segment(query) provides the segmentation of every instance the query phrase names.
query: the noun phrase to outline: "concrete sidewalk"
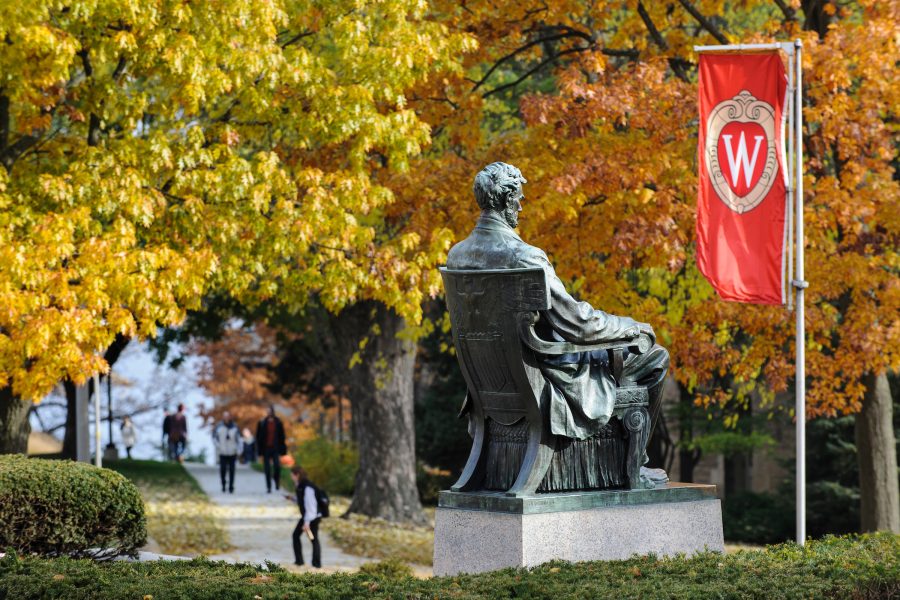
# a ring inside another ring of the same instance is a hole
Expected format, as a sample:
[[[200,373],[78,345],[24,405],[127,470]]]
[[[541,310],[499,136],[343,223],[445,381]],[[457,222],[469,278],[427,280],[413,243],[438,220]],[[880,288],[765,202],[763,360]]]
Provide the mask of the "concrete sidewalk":
[[[307,567],[295,567],[292,547],[291,534],[299,519],[299,509],[295,503],[284,498],[281,492],[266,493],[263,474],[243,465],[237,465],[235,476],[235,493],[222,493],[218,467],[195,463],[184,463],[184,467],[197,481],[212,503],[218,505],[217,514],[221,518],[228,533],[232,549],[226,553],[209,556],[210,559],[261,564],[267,560],[279,564],[292,571],[334,572],[339,571],[355,571],[361,564],[374,560],[345,554],[320,530],[323,569],[319,570]],[[312,551],[310,541],[303,536],[303,560],[309,565]]]

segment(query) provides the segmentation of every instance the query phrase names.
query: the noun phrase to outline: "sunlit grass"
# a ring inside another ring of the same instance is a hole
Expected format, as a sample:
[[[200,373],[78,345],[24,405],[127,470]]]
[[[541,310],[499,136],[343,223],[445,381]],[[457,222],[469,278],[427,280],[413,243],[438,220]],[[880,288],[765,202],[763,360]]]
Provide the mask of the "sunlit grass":
[[[155,540],[163,553],[181,555],[217,554],[227,551],[230,547],[227,534],[217,513],[217,508],[180,464],[151,461],[123,461],[112,462],[106,465],[134,481],[140,491],[144,501],[149,536]]]
[[[424,509],[431,525],[427,526],[418,526],[393,523],[380,519],[370,518],[354,514],[346,518],[340,518],[346,511],[349,506],[349,499],[345,497],[331,497],[331,517],[323,520],[321,527],[344,552],[355,555],[381,559],[392,559],[408,563],[423,565],[431,565],[433,556],[434,534],[433,524],[434,518],[434,509]]]

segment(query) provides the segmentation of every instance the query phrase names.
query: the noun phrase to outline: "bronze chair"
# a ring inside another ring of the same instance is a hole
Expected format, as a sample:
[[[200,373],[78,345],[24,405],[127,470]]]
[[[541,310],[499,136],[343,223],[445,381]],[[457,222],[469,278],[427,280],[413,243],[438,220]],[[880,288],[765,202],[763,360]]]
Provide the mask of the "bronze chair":
[[[653,343],[645,333],[630,339],[588,345],[542,340],[534,331],[541,312],[551,307],[550,291],[544,271],[539,268],[491,270],[452,270],[441,268],[458,360],[467,384],[473,446],[459,480],[450,488],[454,491],[501,491],[510,496],[522,496],[534,493],[616,488],[635,489],[641,487],[640,470],[650,430],[647,389],[621,379],[624,350],[643,354]],[[584,441],[552,435],[539,401],[545,382],[537,364],[537,354],[548,356],[607,349],[617,389],[613,418],[598,434]]]

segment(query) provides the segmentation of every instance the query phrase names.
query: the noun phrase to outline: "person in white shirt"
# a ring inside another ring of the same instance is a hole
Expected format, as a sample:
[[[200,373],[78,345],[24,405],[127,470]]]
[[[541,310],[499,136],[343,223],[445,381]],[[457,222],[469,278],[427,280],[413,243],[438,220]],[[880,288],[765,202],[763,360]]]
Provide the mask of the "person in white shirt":
[[[226,490],[226,474],[227,476],[227,489],[229,493],[234,493],[234,486],[235,466],[240,447],[241,439],[240,433],[229,411],[224,411],[223,416],[223,422],[216,427],[213,437],[216,449],[219,456],[220,473],[223,494]]]
[[[124,416],[121,426],[121,432],[122,442],[126,449],[127,458],[131,459],[131,448],[136,445],[136,433],[131,418],[128,416]]]
[[[322,516],[319,512],[315,486],[309,480],[306,472],[301,466],[294,466],[291,470],[291,477],[294,482],[296,490],[296,500],[301,512],[301,518],[293,532],[292,537],[296,565],[304,565],[301,543],[301,538],[304,533],[309,537],[312,543],[312,567],[321,568],[321,549],[319,537],[319,526]]]

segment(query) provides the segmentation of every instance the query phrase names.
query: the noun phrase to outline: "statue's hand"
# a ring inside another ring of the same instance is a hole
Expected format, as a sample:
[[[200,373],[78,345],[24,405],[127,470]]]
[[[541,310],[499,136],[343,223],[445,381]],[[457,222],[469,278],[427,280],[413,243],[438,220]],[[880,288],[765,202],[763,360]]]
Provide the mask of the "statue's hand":
[[[651,325],[646,323],[638,323],[639,328],[640,332],[647,335],[651,338],[652,344],[656,344],[656,336],[654,331]]]

